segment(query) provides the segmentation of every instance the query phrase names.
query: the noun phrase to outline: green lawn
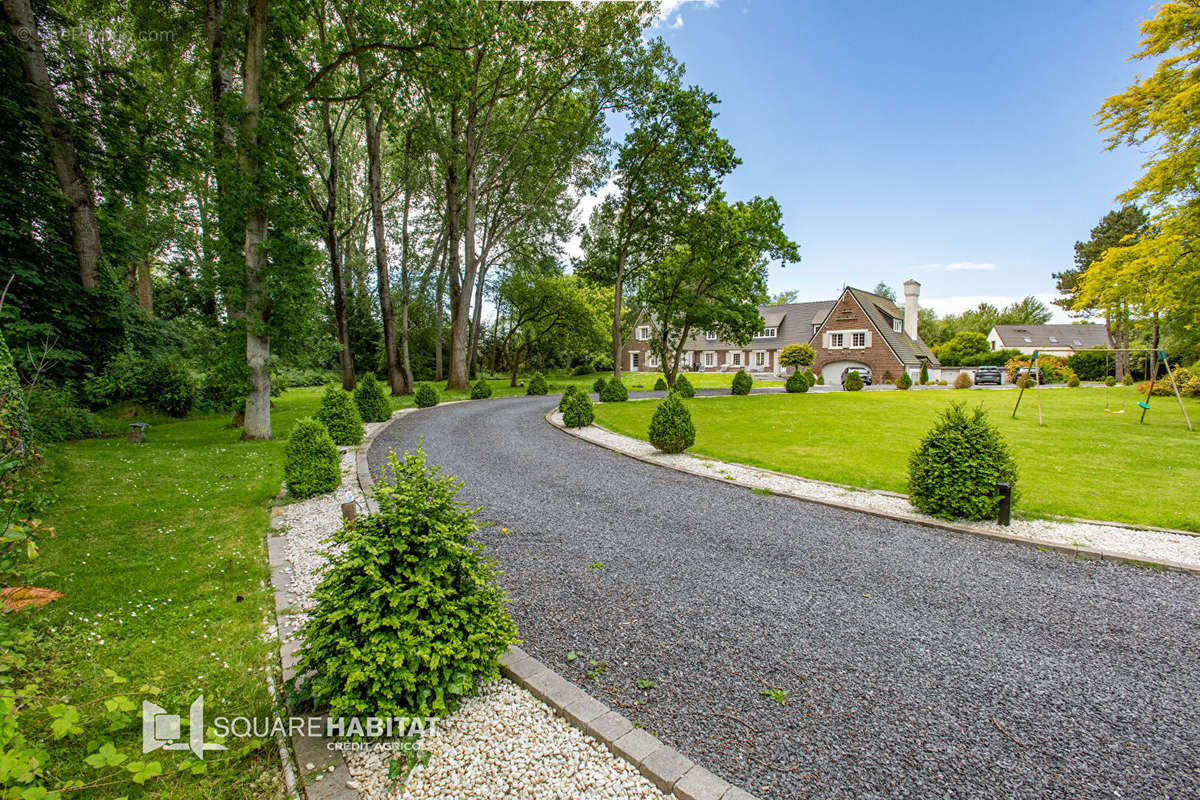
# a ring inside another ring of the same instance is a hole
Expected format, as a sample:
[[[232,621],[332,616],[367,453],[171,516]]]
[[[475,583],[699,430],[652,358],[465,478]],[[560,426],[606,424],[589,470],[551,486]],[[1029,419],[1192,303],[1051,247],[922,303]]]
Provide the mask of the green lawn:
[[[1020,468],[1018,511],[1028,515],[1066,515],[1200,531],[1200,432],[1188,432],[1175,398],[1153,398],[1145,425],[1138,425],[1138,398],[1132,388],[1087,387],[1041,391],[1046,427],[1038,427],[1035,395],[1026,391],[1017,420],[1010,419],[1016,390],[841,392],[695,399],[688,402],[698,433],[693,453],[848,485],[906,492],[907,457],[938,414],[952,399],[985,406],[1008,441]],[[656,400],[596,406],[596,422],[620,433],[644,439]],[[1188,414],[1200,428],[1200,401],[1187,398]],[[1105,413],[1106,390],[1113,409],[1126,408],[1123,416]]]
[[[572,384],[590,391],[592,385],[599,376],[611,380],[611,372],[582,375],[546,374],[552,395],[560,392]],[[629,391],[652,391],[656,381],[664,375],[660,372],[640,372],[634,373],[622,372],[622,382]],[[730,388],[734,373],[715,373],[687,373],[688,378],[695,388]],[[509,378],[505,376],[487,376],[495,397],[525,395],[525,386],[511,387]],[[443,401],[469,399],[469,391],[445,391],[443,382],[433,382]],[[409,407],[413,405],[412,395],[392,398],[393,408]],[[783,380],[756,381],[754,386],[783,386]],[[519,382],[526,383],[530,376],[523,375]]]

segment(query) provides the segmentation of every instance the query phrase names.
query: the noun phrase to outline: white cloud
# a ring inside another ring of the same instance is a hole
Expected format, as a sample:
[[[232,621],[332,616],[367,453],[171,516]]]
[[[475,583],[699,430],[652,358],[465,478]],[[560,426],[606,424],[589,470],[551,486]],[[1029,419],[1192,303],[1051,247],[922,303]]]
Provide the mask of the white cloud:
[[[684,5],[698,3],[707,8],[718,6],[718,0],[660,0],[657,16],[658,24],[663,24],[674,14],[674,18],[667,26],[671,28],[678,28],[683,26],[683,19],[681,14],[679,13]]]
[[[683,27],[684,23],[683,19],[682,14],[676,14],[675,18],[668,26],[669,28],[676,29]]]
[[[924,270],[931,270],[952,272],[955,271],[992,271],[997,269],[997,265],[992,263],[964,261],[942,264],[927,264],[918,266],[917,269]]]

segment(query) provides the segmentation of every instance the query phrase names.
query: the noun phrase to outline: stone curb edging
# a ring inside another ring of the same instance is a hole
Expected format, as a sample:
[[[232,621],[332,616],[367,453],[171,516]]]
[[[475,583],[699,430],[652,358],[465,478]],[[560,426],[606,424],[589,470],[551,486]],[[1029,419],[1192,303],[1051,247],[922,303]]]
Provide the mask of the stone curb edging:
[[[924,517],[909,516],[870,509],[826,499],[805,497],[760,486],[750,482],[697,472],[670,465],[587,438],[553,419],[558,409],[553,409],[544,416],[547,423],[573,437],[610,451],[641,462],[726,484],[759,491],[768,491],[773,495],[912,524],[1045,550],[1051,550],[1075,559],[1088,560],[1102,560],[1139,566],[1149,566],[1200,576],[1200,567],[1164,559],[1151,560],[1135,558],[1100,548],[1069,545],[1051,541],[977,529]],[[593,423],[593,427],[613,433],[602,427]]]
[[[514,645],[500,658],[503,675],[553,708],[558,715],[585,734],[604,744],[614,755],[627,761],[665,794],[673,794],[676,800],[757,800],[754,796],[732,785],[695,763],[634,724]],[[356,459],[359,485],[367,499],[370,511],[369,490],[373,483],[366,454],[377,436],[390,428],[390,424],[380,428],[364,439]],[[418,409],[403,409],[393,413],[392,423],[400,417]]]
[[[542,700],[577,729],[605,745],[613,754],[629,762],[664,794],[673,794],[676,800],[756,800],[753,796],[711,773],[616,712],[515,645],[501,659],[501,669],[504,676]]]

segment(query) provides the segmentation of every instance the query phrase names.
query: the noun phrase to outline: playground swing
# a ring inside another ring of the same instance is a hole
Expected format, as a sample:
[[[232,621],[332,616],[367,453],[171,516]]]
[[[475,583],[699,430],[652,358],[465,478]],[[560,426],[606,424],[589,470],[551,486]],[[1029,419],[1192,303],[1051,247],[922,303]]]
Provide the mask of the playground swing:
[[[1142,410],[1139,419],[1139,423],[1144,424],[1146,414],[1150,409],[1150,398],[1157,380],[1158,368],[1160,363],[1166,366],[1166,372],[1186,423],[1188,430],[1194,430],[1175,380],[1174,374],[1165,351],[1160,349],[1158,353],[1158,359],[1154,360],[1153,374],[1148,377],[1145,397],[1137,401],[1137,406]],[[1106,388],[1106,397],[1105,412],[1111,414],[1125,414],[1124,399],[1120,410],[1111,409],[1110,400],[1111,387]],[[1153,352],[1153,350],[1129,348],[1124,352]]]
[[[1126,413],[1124,395],[1122,395],[1122,404],[1119,410],[1111,408],[1111,396],[1112,386],[1105,385],[1105,413],[1117,415]],[[1111,353],[1106,353],[1106,362],[1105,375],[1112,375],[1109,362],[1111,357]]]

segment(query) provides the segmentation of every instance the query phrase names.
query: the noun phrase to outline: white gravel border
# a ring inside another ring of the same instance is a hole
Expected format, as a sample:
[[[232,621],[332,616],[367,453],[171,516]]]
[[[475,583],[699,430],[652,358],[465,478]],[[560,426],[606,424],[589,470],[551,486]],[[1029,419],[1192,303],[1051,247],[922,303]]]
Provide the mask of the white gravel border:
[[[671,455],[660,452],[647,442],[620,434],[594,424],[585,428],[575,429],[563,427],[561,414],[555,410],[546,417],[550,423],[570,434],[605,448],[657,465],[754,489],[764,489],[776,494],[964,532],[1067,551],[1082,557],[1143,562],[1182,571],[1200,574],[1200,537],[1186,533],[1096,522],[1014,519],[1008,528],[993,522],[946,522],[921,513],[911,506],[906,495],[883,491],[858,489],[684,453]]]
[[[442,719],[418,739],[418,746],[431,754],[426,765],[414,767],[403,787],[389,779],[389,763],[395,754],[383,750],[347,751],[343,753],[352,778],[346,785],[368,800],[483,800],[493,798],[527,800],[660,800],[665,796],[629,762],[614,755],[606,746],[576,729],[528,691],[503,677],[481,688],[458,711]],[[357,460],[378,433],[398,417],[418,410],[406,409],[395,412],[390,422],[366,424],[363,445],[353,448],[341,448],[342,485],[334,492],[279,507],[276,522],[291,568],[293,592],[302,611],[312,607],[310,598],[326,562],[327,545],[322,542],[341,527],[341,503],[349,491],[359,505],[359,513],[366,513],[367,503],[358,479]],[[306,617],[302,612],[287,617],[287,628],[279,632],[281,639],[292,638]]]

